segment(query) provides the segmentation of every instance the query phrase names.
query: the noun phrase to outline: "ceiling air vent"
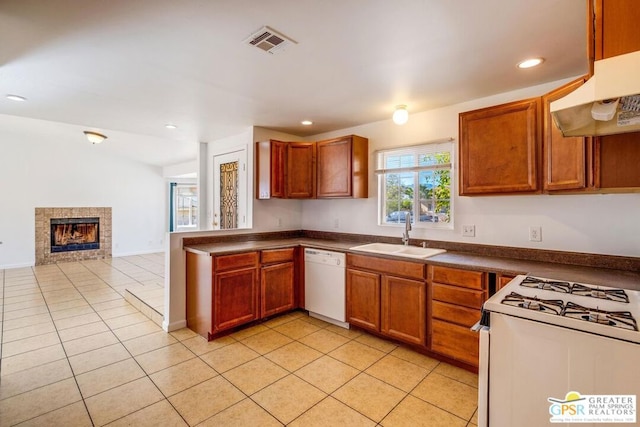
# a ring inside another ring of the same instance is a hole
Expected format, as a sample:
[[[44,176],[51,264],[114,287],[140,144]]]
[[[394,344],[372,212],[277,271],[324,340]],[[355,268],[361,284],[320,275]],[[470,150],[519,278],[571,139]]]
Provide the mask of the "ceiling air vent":
[[[267,26],[265,26],[250,36],[246,41],[249,45],[254,46],[268,53],[273,54],[281,50],[286,49],[286,47],[293,44],[297,44],[297,42],[287,37],[275,30]]]

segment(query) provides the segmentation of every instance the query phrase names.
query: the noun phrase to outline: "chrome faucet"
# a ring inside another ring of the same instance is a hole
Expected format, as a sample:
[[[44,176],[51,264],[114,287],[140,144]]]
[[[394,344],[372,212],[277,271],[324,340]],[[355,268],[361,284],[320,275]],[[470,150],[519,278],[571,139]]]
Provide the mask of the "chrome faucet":
[[[411,216],[410,212],[405,212],[405,230],[403,234],[402,241],[406,247],[409,243],[410,237],[408,232],[412,230],[411,222]]]

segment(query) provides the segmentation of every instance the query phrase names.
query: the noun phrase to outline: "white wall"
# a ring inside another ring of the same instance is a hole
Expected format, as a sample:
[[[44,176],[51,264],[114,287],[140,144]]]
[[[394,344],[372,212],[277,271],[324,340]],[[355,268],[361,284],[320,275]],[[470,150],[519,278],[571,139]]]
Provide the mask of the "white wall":
[[[249,201],[253,212],[253,225],[251,229],[181,232],[167,233],[167,241],[165,247],[165,287],[170,291],[165,293],[165,313],[163,328],[169,331],[181,328],[186,326],[186,313],[185,254],[183,248],[183,238],[213,235],[246,234],[275,231],[298,230],[302,228],[302,202],[298,200],[283,200],[279,199],[259,200],[255,199],[254,178],[254,169],[253,165],[255,142],[271,139],[277,139],[287,141],[298,141],[304,139],[293,135],[256,127],[240,134],[203,144],[207,150],[200,150],[200,157],[211,157],[211,153],[222,148],[236,147],[243,144],[247,147],[249,163],[248,180]],[[200,158],[198,163],[206,168],[206,172],[200,172],[200,176],[206,176],[205,184],[213,181],[213,173],[210,160]],[[208,205],[208,209],[213,209],[209,199],[210,185],[204,194],[199,193],[200,203]]]
[[[35,248],[34,211],[35,207],[103,206],[112,208],[113,256],[162,251],[164,246],[166,217],[165,182],[162,176],[162,169],[109,154],[105,148],[109,140],[100,145],[89,144],[78,126],[10,116],[0,115],[0,242],[0,268],[34,265],[35,259]]]
[[[454,230],[434,230],[414,229],[410,234],[415,238],[531,248],[631,256],[640,256],[640,194],[495,196],[491,197],[454,197]],[[375,151],[384,148],[415,144],[451,136],[458,139],[458,113],[540,95],[561,85],[565,81],[561,81],[476,100],[439,109],[410,115],[409,122],[403,126],[397,126],[390,120],[382,121],[314,136],[318,140],[350,134],[355,134],[369,138],[370,162],[369,200],[311,200],[303,202],[302,225],[304,229],[368,234],[401,237],[403,227],[377,226],[377,177],[372,173],[375,163]],[[529,226],[542,226],[542,242],[529,242],[528,237]],[[461,237],[462,224],[476,225],[476,238]],[[335,228],[335,219],[340,227]]]

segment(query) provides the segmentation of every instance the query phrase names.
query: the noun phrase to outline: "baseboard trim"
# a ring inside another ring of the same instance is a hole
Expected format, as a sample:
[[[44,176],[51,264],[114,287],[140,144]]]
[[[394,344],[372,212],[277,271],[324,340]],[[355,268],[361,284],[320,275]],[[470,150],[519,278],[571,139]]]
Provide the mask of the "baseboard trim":
[[[187,326],[186,318],[185,320],[181,320],[176,322],[168,323],[165,319],[162,324],[162,328],[167,332],[171,332],[177,330],[188,327]]]

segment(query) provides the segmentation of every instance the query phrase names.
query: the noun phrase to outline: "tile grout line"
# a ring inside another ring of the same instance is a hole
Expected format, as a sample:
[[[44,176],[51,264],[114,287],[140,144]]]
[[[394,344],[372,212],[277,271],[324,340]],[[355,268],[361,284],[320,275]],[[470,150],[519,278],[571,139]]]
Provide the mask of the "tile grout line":
[[[52,316],[50,308],[41,286],[40,284],[40,280],[37,275],[35,271],[35,267],[31,267],[31,275],[35,280],[38,287],[39,292],[43,299],[44,304],[47,310],[47,312],[55,330],[61,347],[65,356],[65,359],[69,367],[80,396],[86,411],[93,425],[95,425],[91,416],[91,414],[86,404],[86,399],[82,392],[82,391],[77,381],[77,376],[70,362],[68,353],[60,336],[58,327],[55,321]],[[136,359],[124,345],[124,342],[113,332],[114,330],[107,324],[105,320],[100,314],[94,307],[93,304],[88,301],[82,291],[80,290],[69,276],[59,265],[55,264],[56,267],[59,271],[71,285],[81,298],[83,300],[84,300],[93,311],[93,313],[97,315],[109,330],[115,337],[118,341],[118,343],[122,345],[125,350],[138,366],[153,385],[157,388],[157,387],[143,368],[141,367]],[[120,295],[120,298],[124,300],[121,294],[115,290],[111,285],[103,280],[96,274],[90,269],[81,263],[78,263],[84,268],[106,285],[110,287],[114,291]],[[59,408],[54,409],[38,415],[29,419],[21,421],[22,422],[30,420],[47,414],[63,408],[71,405],[78,402],[73,402],[68,405],[65,405]],[[52,384],[48,384],[43,386],[37,387],[31,390],[26,391],[22,393],[17,394],[16,396],[36,390]],[[132,382],[136,380],[132,380],[119,385],[118,387]],[[162,392],[158,389],[161,395],[168,401]],[[3,300],[3,318],[4,316],[4,298]],[[100,394],[104,392],[112,389],[117,387],[112,388],[97,394]],[[4,277],[3,279],[3,293],[4,291]],[[177,410],[175,411],[182,417]],[[109,366],[113,364],[109,364],[104,366]],[[57,344],[53,344],[52,346],[46,346],[51,347]],[[72,318],[77,316],[69,316]],[[90,351],[97,350],[95,349],[89,350]],[[77,338],[80,339],[87,337]],[[138,410],[144,409],[143,407]],[[91,323],[97,323],[96,321]],[[3,324],[3,330],[4,328],[4,322]],[[78,326],[84,326],[83,324]],[[105,347],[99,347],[100,349]],[[149,335],[148,333],[144,335]],[[68,341],[73,341],[72,339]],[[82,354],[81,352],[77,354]],[[55,382],[60,382],[59,380]],[[131,414],[127,414],[126,416]]]
[[[150,377],[150,376],[140,364],[136,358],[124,344],[124,342],[130,340],[121,340],[119,336],[114,331],[119,328],[113,329],[93,306],[92,304],[87,301],[94,311],[101,319],[109,330],[115,337],[129,355],[130,357],[142,371],[146,377],[160,394],[167,403],[171,406],[184,422],[188,425],[187,421],[163,392],[158,387]],[[161,401],[162,400],[147,405],[132,412],[126,414],[109,422],[111,423],[135,413],[143,410]],[[139,378],[134,380],[128,381],[119,385],[103,391],[91,397],[97,396],[106,392],[138,380]],[[139,283],[137,279],[133,278],[115,267],[101,260],[104,264],[109,265],[110,268],[114,268],[133,280]],[[179,340],[176,341],[178,342],[196,357],[199,357],[194,353]],[[122,299],[126,301],[126,299],[107,282],[103,280],[106,284],[119,294]],[[100,369],[106,366],[109,366],[121,362],[119,361],[93,369],[95,370]],[[149,333],[130,339],[132,340],[148,335],[152,335]],[[83,264],[84,267],[95,275],[93,271]],[[157,350],[157,349],[141,353],[139,355],[148,353]],[[135,307],[127,301],[127,304],[135,308]],[[115,316],[119,318],[123,316]],[[122,326],[127,327],[132,325]],[[142,313],[136,308],[138,312]],[[170,333],[166,332],[169,336]],[[81,393],[82,395],[82,392],[78,386]],[[88,408],[87,411],[90,415]],[[83,396],[83,402],[85,399]]]
[[[320,390],[325,396],[320,400],[300,414],[293,420],[291,420],[292,422],[300,417],[316,406],[320,403],[326,400],[327,397],[333,397],[333,393],[341,388],[344,384],[332,392],[331,393],[327,393],[300,377],[296,373],[296,372],[317,360],[317,358],[309,362],[304,365],[299,367],[294,371],[290,371],[290,370],[267,358],[266,356],[292,343],[297,343],[311,349],[318,351],[318,350],[299,340],[303,339],[312,334],[322,330],[326,330],[331,325],[328,324],[321,326],[312,322],[306,322],[312,325],[317,326],[319,329],[310,333],[309,333],[297,338],[293,338],[290,336],[281,332],[276,329],[277,328],[288,323],[298,320],[305,321],[305,319],[298,316],[287,320],[287,321],[279,323],[275,325],[269,325],[265,321],[265,325],[269,330],[277,332],[287,336],[287,338],[291,339],[291,342],[284,344],[265,353],[260,353],[257,357],[237,366],[233,367],[224,372],[217,372],[215,368],[203,360],[201,357],[212,352],[223,349],[226,345],[217,349],[212,350],[201,354],[197,354],[189,347],[182,342],[194,337],[184,339],[180,339],[176,337],[176,344],[179,343],[194,356],[194,359],[198,359],[213,370],[214,373],[216,373],[224,379],[228,383],[241,392],[244,398],[237,402],[217,412],[207,419],[209,419],[226,410],[238,404],[242,401],[247,398],[253,402],[261,408],[268,414],[273,417],[280,422],[279,419],[265,408],[258,404],[251,396],[256,393],[273,384],[281,379],[276,380],[269,384],[256,391],[250,396],[233,384],[225,375],[229,371],[243,365],[259,358],[262,358],[268,360],[284,369],[287,373],[286,377],[287,376],[292,375],[310,385],[316,389]],[[394,343],[394,347],[390,350],[386,351],[367,343],[356,340],[363,334],[354,337],[350,337],[330,330],[328,332],[334,333],[348,339],[346,342],[328,351],[329,352],[320,351],[321,355],[320,357],[327,356],[342,363],[346,363],[336,358],[328,354],[333,351],[354,341],[357,343],[382,352],[383,356],[363,369],[357,368],[348,364],[347,365],[352,367],[358,370],[357,374],[354,378],[359,376],[376,363],[383,358],[392,355],[391,353],[400,346]],[[79,293],[80,297],[89,305],[94,313],[98,315],[98,316],[105,325],[110,332],[113,333],[118,343],[124,346],[124,342],[129,340],[122,340],[119,336],[114,333],[115,330],[120,328],[113,329],[97,310],[92,303],[89,303],[84,294],[76,285],[70,278],[68,273],[61,270],[63,275],[68,279],[75,291]],[[117,291],[107,282],[100,277],[98,272],[97,273],[88,266],[81,263],[84,269],[85,269],[93,275],[97,277],[100,281],[104,283],[108,286],[119,295],[119,299],[124,299],[122,295]],[[67,358],[67,363],[69,363],[69,358],[67,354],[59,334],[58,328],[52,318],[50,308],[45,298],[45,303],[49,316],[54,324],[55,329],[65,354]],[[408,392],[401,390],[404,396],[388,413],[384,415],[380,422],[389,415],[389,413],[395,409],[400,403],[406,399],[410,394],[418,385],[416,385]],[[142,371],[147,378],[153,383],[156,388],[158,388],[150,377],[142,367],[138,362],[135,356],[130,352],[128,348],[124,347],[127,352],[131,358],[135,361],[137,365]],[[468,422],[470,422],[474,415],[477,411],[477,407],[469,420],[465,420],[459,416],[448,411],[436,405],[418,398],[420,400],[426,403],[449,413],[459,419]],[[174,405],[171,402],[167,396],[165,396],[163,392],[159,390],[164,399],[182,419],[186,422],[186,421],[182,415]],[[233,334],[228,336],[234,339],[235,343],[239,343],[255,352],[251,347],[247,346],[243,341],[249,338],[254,335],[251,335],[240,340],[232,336]],[[159,402],[155,402],[140,409],[138,409],[123,416],[117,419],[121,419],[137,412],[141,411],[150,406]],[[340,402],[368,419],[371,419],[354,408],[345,403],[340,400],[337,400]],[[140,353],[138,356],[158,350],[167,347],[166,345],[161,346],[161,347]],[[181,393],[207,381],[208,380],[204,380],[181,391],[175,394]],[[463,384],[469,386],[468,384],[455,378],[450,377],[446,375],[440,374],[447,378]],[[437,367],[441,362],[437,361],[439,362],[431,369],[430,369],[425,378],[434,372]],[[36,276],[38,288],[42,296],[44,297],[41,286],[39,281]],[[377,379],[389,386],[397,389],[399,388],[383,380]],[[131,340],[142,337],[146,335],[150,335],[152,333],[145,333],[145,334],[129,339]],[[398,358],[406,362],[416,366],[421,366],[417,365],[411,361],[400,358]],[[109,266],[109,267],[121,272],[118,268],[108,264],[104,262],[104,264]],[[157,372],[164,370],[183,362],[179,362],[179,363],[169,366],[160,370],[155,372]],[[84,402],[85,398],[84,398],[76,380],[76,384]],[[6,277],[3,277],[3,293],[4,291],[4,284],[6,280]],[[89,412],[85,402],[85,408],[90,417]],[[72,374],[76,377],[72,367],[71,368]],[[123,272],[127,277],[132,277]],[[125,384],[131,383],[131,381],[124,383]],[[139,283],[137,279],[132,279]],[[113,387],[108,390],[110,390],[117,387]],[[122,326],[127,327],[132,325]],[[193,336],[198,338],[198,335]],[[4,309],[3,311],[3,317],[4,315]],[[259,333],[267,332],[263,331]],[[347,381],[347,383],[353,379]],[[117,421],[113,420],[109,422]],[[379,338],[374,336],[372,337]],[[107,390],[104,390],[102,393]],[[416,396],[412,396],[416,398]],[[4,299],[3,304],[4,306]]]
[[[125,345],[118,335],[114,333],[114,329],[110,326],[100,314],[93,306],[84,296],[81,291],[78,291],[93,310],[94,310],[95,314],[99,316],[101,320],[118,341],[118,342],[125,350],[130,357],[136,364],[144,374],[144,377],[140,377],[143,378],[147,378],[164,399],[166,400],[181,418],[188,424],[182,415],[177,410],[164,394],[153,381],[135,357]],[[86,403],[86,399],[91,398],[89,397],[85,398],[83,394],[81,389],[77,383],[76,376],[75,372],[73,371],[73,367],[70,366],[80,393],[87,412],[91,420],[93,425],[95,425],[92,418],[89,410]],[[111,423],[135,413],[155,404],[161,401],[157,401],[138,409],[138,410],[128,413],[119,418],[113,420],[108,423]],[[139,378],[120,384],[119,385],[100,392],[91,397],[97,396],[101,394],[114,389],[133,382],[136,381],[141,378]],[[105,281],[100,278],[103,282],[117,293],[124,301],[124,297],[112,287],[109,283]],[[81,265],[97,277],[99,278],[93,271],[83,264],[81,262]],[[112,363],[102,366],[91,371],[103,368],[103,367],[112,365],[121,361]],[[71,279],[69,279],[73,286],[77,289],[75,285]],[[133,339],[139,338],[149,334],[145,334],[138,337],[132,338]],[[68,277],[66,273],[62,272]],[[127,302],[127,304],[133,306]],[[87,372],[83,372],[84,375]],[[132,325],[127,325],[127,327]],[[127,275],[127,277],[131,277]],[[133,280],[137,280],[132,278]],[[140,311],[136,309],[138,312]],[[187,348],[187,350],[191,350]],[[66,355],[66,349],[65,352]]]
[[[52,322],[60,343],[60,345],[65,356],[65,360],[69,367],[75,384],[86,412],[92,425],[96,425],[95,424],[87,406],[81,389],[78,383],[73,367],[70,362],[68,354],[63,342],[60,336],[58,327],[53,317],[48,303],[45,297],[34,267],[32,267],[34,277],[39,288],[47,310]],[[93,310],[93,308],[64,271],[56,263],[55,265],[78,293]],[[55,409],[31,418],[33,419],[62,408],[57,408]],[[28,421],[27,419],[20,422]]]

